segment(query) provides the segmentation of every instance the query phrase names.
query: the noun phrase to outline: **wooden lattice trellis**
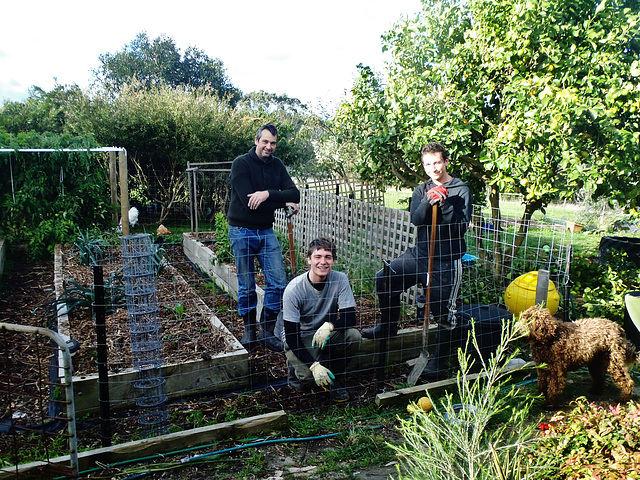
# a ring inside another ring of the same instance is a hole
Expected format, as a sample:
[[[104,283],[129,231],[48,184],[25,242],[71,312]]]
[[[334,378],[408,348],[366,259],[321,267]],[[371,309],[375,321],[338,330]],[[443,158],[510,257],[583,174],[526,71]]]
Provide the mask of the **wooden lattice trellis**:
[[[301,190],[300,212],[292,218],[294,237],[299,253],[303,254],[306,247],[314,238],[326,237],[335,242],[340,252],[340,262],[348,262],[354,257],[360,259],[364,257],[379,260],[381,265],[383,259],[387,260],[395,258],[407,248],[415,244],[415,226],[411,223],[409,212],[371,204],[366,202],[312,190]],[[283,210],[277,210],[274,228],[278,231],[287,232],[287,220]]]

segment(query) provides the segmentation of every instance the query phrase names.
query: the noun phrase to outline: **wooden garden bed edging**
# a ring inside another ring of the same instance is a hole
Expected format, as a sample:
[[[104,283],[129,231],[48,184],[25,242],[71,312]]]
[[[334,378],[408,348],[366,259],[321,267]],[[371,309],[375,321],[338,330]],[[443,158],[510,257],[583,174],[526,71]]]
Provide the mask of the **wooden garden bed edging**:
[[[233,438],[239,438],[280,429],[287,423],[287,417],[285,412],[281,410],[256,416],[149,438],[83,452],[78,454],[79,471],[84,471],[104,465],[145,458],[149,456],[165,454],[212,443],[221,440],[227,441]],[[45,467],[45,462],[33,462],[19,466],[21,476],[34,474],[31,478],[41,478],[43,474],[36,469]],[[69,460],[68,456],[50,459],[49,464],[68,464]],[[9,472],[0,472],[0,480],[15,478],[15,471]],[[209,447],[212,451],[216,449]]]
[[[375,401],[376,405],[381,406],[391,406],[401,404],[406,404],[423,396],[428,392],[432,395],[437,395],[444,391],[448,390],[452,387],[457,385],[457,378],[450,378],[442,380],[414,386],[383,393],[377,395]],[[517,363],[513,365],[509,365],[504,368],[504,372],[511,372],[515,374],[519,372],[531,372],[535,365],[532,361],[527,363]],[[466,376],[467,380],[472,382],[486,375],[482,372],[474,374],[470,374]]]
[[[183,233],[183,249],[186,256],[192,262],[204,273],[214,280],[217,286],[231,295],[237,300],[238,290],[238,284],[236,272],[229,265],[216,263],[214,252],[197,239],[191,238],[192,233]],[[257,301],[258,301],[257,310],[261,311],[264,298],[264,291],[261,287],[256,285]]]

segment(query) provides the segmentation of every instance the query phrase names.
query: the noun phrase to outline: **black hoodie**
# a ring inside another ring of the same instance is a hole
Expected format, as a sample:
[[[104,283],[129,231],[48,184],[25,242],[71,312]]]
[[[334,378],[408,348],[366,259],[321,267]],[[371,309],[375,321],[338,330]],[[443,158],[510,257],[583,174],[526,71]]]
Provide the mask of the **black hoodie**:
[[[232,187],[231,198],[228,213],[228,223],[232,226],[243,227],[251,229],[265,229],[272,228],[274,220],[274,211],[279,208],[284,208],[287,202],[300,203],[300,193],[288,173],[283,163],[276,157],[270,155],[265,162],[257,156],[254,147],[246,154],[238,157],[233,161],[231,169],[231,181]],[[248,208],[249,194],[267,189],[270,197],[254,210]]]
[[[453,176],[451,180],[443,185],[448,191],[448,197],[438,211],[434,255],[434,261],[452,261],[460,258],[466,253],[466,245],[464,237],[471,219],[473,208],[471,194],[468,184],[457,177]],[[410,206],[411,221],[417,228],[417,241],[418,257],[421,264],[422,270],[426,270],[428,256],[432,218],[432,207],[426,192],[437,185],[430,179],[416,188],[413,193]]]

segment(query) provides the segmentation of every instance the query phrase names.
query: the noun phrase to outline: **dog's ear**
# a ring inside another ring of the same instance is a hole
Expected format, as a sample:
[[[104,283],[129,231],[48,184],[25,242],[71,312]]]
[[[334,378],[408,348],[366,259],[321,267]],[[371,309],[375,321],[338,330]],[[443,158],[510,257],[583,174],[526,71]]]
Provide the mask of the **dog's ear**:
[[[537,341],[543,343],[551,342],[556,334],[558,327],[558,323],[550,314],[546,309],[540,309],[532,315],[530,327],[530,336]]]

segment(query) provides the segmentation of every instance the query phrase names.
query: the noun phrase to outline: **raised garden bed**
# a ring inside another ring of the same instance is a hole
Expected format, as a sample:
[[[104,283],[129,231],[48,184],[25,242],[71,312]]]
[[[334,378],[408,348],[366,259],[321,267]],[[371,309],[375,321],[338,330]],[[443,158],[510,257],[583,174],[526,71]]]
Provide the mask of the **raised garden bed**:
[[[166,382],[166,392],[169,398],[176,398],[191,394],[224,389],[240,389],[249,382],[248,353],[225,326],[182,277],[176,269],[167,264],[159,275],[157,283],[157,314],[162,342],[163,367],[162,375]],[[80,341],[81,347],[74,357],[74,395],[78,414],[95,411],[99,406],[98,398],[99,388],[96,361],[96,338],[94,322],[90,311],[83,309],[68,313],[60,311],[58,317],[59,333]],[[135,400],[134,381],[139,373],[132,367],[126,307],[120,308],[106,317],[110,400],[115,406],[129,407]],[[56,296],[61,296],[64,280],[72,279],[82,285],[92,285],[93,275],[91,269],[80,264],[69,248],[57,247],[55,261],[55,278]],[[114,249],[108,265],[104,267],[105,282],[119,266],[118,250]]]
[[[216,263],[214,251],[208,245],[201,241],[202,237],[208,238],[208,233],[201,233],[197,239],[193,233],[183,233],[183,246],[185,255],[203,272],[212,278],[218,286],[226,291],[237,300],[238,285],[234,268],[230,265]],[[411,326],[400,329],[397,336],[390,339],[387,349],[387,364],[398,364],[416,358],[420,353],[422,346],[422,328]],[[364,339],[360,347],[360,356],[353,366],[359,369],[373,368],[377,366],[378,360],[376,353],[380,342]],[[360,324],[359,329],[375,325],[377,320],[375,311],[366,324]],[[257,285],[258,309],[261,309],[264,296],[264,291]],[[436,326],[431,324],[429,332],[429,341],[434,341],[430,336],[435,336]]]

